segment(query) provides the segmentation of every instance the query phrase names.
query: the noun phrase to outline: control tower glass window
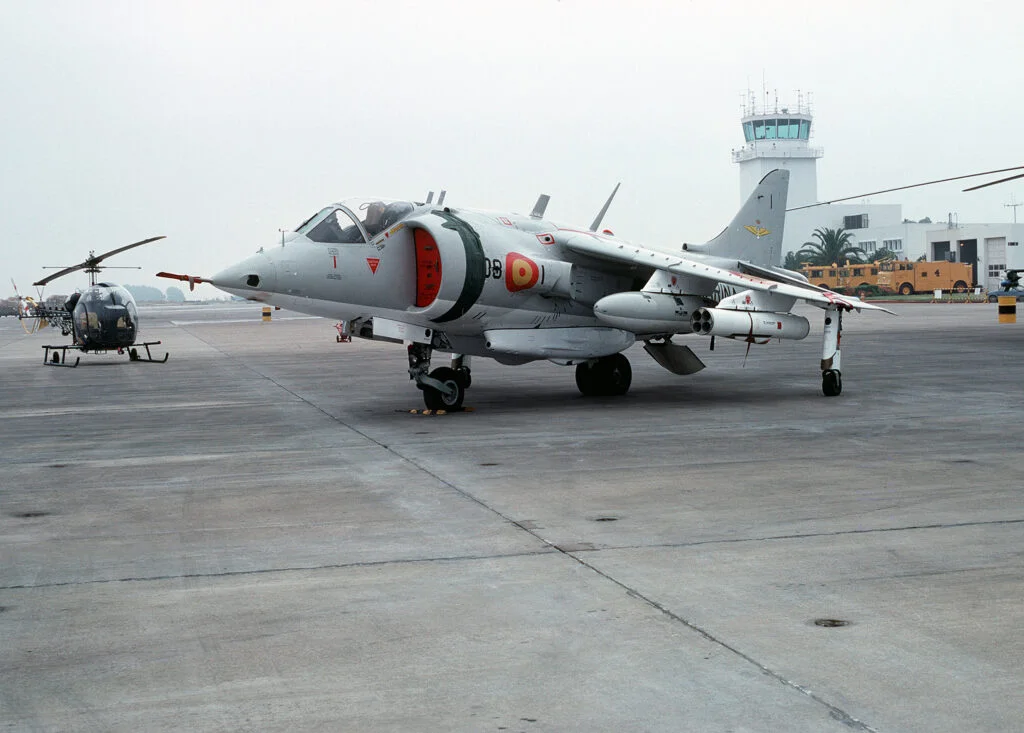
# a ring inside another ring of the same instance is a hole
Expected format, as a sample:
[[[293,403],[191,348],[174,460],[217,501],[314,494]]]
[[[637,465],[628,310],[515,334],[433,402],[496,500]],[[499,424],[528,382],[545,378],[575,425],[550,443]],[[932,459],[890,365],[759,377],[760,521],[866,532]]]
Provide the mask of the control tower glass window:
[[[800,120],[800,131],[799,138],[805,140],[809,139],[810,121],[808,120]]]
[[[746,142],[750,142],[754,140],[754,130],[752,122],[744,122],[743,125],[744,134]]]

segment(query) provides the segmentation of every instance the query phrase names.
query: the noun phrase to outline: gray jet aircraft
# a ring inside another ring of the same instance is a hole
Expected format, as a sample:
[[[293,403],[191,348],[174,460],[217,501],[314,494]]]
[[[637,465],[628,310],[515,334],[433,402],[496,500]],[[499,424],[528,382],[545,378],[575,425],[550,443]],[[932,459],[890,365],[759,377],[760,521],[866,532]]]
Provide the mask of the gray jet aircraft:
[[[382,200],[351,199],[323,208],[274,245],[210,278],[160,273],[165,278],[210,283],[231,295],[342,321],[349,336],[408,344],[409,376],[422,391],[428,409],[460,409],[470,382],[470,356],[490,357],[505,365],[543,359],[574,367],[577,386],[584,395],[622,395],[631,385],[631,366],[623,352],[639,340],[658,363],[675,374],[692,374],[705,366],[691,349],[672,340],[683,334],[718,336],[761,344],[773,339],[804,339],[811,329],[807,319],[789,311],[800,300],[824,310],[824,333],[821,369],[824,395],[841,394],[840,339],[843,312],[885,309],[811,285],[801,274],[780,267],[789,171],[776,169],[766,175],[726,229],[706,244],[684,244],[676,254],[639,247],[598,229],[615,191],[589,228],[565,227],[545,218],[548,196],[541,196],[530,215],[504,214],[443,206],[444,192],[437,204]],[[451,354],[450,365],[429,369],[434,351]]]

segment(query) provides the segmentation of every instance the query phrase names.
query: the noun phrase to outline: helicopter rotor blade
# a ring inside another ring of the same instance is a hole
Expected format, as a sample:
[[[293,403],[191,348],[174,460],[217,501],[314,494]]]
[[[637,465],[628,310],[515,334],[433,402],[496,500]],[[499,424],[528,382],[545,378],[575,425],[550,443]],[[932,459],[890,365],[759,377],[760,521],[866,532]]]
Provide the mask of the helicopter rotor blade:
[[[787,211],[792,211],[809,208],[887,193],[959,180],[981,176],[1020,170],[1024,169],[1024,165],[952,177],[870,192],[861,194],[787,209]],[[963,190],[969,191],[1007,181],[1024,176],[1021,174]]]
[[[166,238],[166,235],[160,235],[158,236],[152,237],[127,245],[115,249],[89,258],[93,264],[97,264],[106,258],[118,253],[143,245],[148,243]]]
[[[1024,178],[1024,174],[1019,174],[994,181],[989,182],[964,189],[962,190],[965,192],[973,191],[990,186],[1021,178]]]
[[[149,238],[97,255],[92,255],[83,262],[73,266],[65,268],[35,283],[35,287],[45,285],[58,278],[76,271],[88,268],[95,268],[106,258],[124,251],[155,241],[166,238],[164,235]]]

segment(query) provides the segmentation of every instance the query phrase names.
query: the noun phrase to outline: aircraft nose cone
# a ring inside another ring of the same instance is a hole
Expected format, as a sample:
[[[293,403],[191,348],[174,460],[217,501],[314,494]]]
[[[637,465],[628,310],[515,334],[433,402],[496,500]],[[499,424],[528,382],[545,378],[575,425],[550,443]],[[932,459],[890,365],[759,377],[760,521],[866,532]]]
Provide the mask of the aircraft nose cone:
[[[277,283],[277,275],[275,263],[264,254],[257,254],[223,270],[215,274],[211,279],[212,284],[219,288],[235,294],[245,296],[250,295],[255,291],[275,291]]]

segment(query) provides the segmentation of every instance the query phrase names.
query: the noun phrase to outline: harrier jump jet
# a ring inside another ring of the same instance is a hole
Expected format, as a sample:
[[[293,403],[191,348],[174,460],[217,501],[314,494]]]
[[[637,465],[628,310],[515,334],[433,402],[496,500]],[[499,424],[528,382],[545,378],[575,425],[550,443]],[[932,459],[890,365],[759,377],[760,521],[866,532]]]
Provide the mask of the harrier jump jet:
[[[577,386],[584,395],[622,395],[631,385],[631,366],[623,352],[639,340],[658,363],[676,374],[691,374],[705,366],[691,349],[672,340],[686,334],[764,343],[774,338],[803,339],[811,330],[807,318],[790,312],[798,300],[823,309],[824,335],[821,368],[824,395],[841,394],[840,337],[843,312],[885,309],[811,285],[802,275],[780,267],[789,171],[768,172],[724,232],[705,244],[684,244],[677,254],[632,245],[600,227],[614,192],[589,228],[563,226],[545,218],[548,196],[541,196],[530,215],[506,214],[443,206],[444,193],[436,204],[399,201],[351,199],[323,208],[273,246],[208,278],[163,273],[159,275],[193,283],[207,282],[235,296],[343,321],[350,336],[407,344],[410,377],[421,390],[429,409],[458,409],[470,384],[469,356],[489,357],[508,365],[543,359],[574,367]],[[451,354],[450,365],[429,369],[433,352]]]

